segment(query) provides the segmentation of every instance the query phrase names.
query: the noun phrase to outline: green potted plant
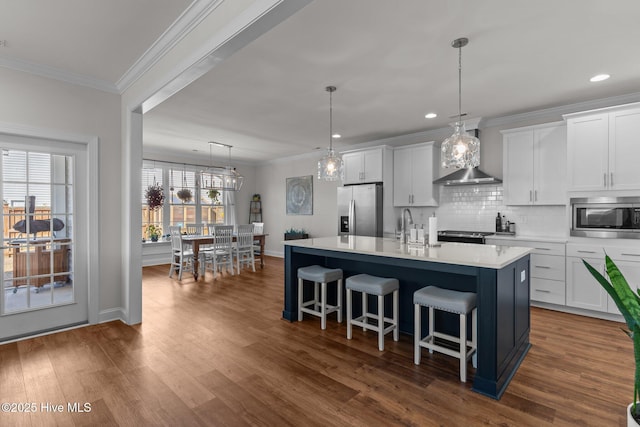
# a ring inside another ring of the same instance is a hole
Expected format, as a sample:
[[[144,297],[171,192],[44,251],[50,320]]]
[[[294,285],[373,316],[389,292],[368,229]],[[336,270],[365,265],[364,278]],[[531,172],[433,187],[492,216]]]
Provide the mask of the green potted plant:
[[[588,270],[613,299],[624,318],[629,329],[624,332],[633,340],[635,366],[634,375],[634,390],[633,399],[627,410],[627,416],[628,426],[640,426],[640,415],[637,410],[637,403],[639,399],[640,387],[640,294],[637,289],[633,291],[626,280],[613,261],[609,256],[605,254],[606,270],[609,280],[608,280],[597,270],[584,260],[583,262]]]
[[[305,239],[309,238],[309,237],[308,233],[303,229],[299,229],[291,228],[287,230],[286,230],[284,234],[285,241],[286,240],[292,240]]]
[[[157,242],[162,231],[161,232],[161,227],[152,224],[148,224],[146,228],[146,233],[149,239],[153,242]]]

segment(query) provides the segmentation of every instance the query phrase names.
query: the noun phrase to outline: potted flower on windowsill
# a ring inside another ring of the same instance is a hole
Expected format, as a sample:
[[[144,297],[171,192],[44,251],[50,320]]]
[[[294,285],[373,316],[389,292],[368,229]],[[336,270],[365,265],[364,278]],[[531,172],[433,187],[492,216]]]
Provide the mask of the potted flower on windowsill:
[[[151,224],[149,224],[146,229],[146,233],[148,238],[153,242],[157,242],[162,231],[161,232],[161,227]]]
[[[609,280],[587,262],[582,260],[588,270],[613,299],[626,322],[628,329],[625,333],[633,340],[635,366],[634,373],[634,390],[633,399],[627,409],[627,426],[640,426],[640,415],[637,404],[640,397],[640,294],[637,289],[633,291],[626,280],[613,261],[609,256],[605,254],[606,270]]]

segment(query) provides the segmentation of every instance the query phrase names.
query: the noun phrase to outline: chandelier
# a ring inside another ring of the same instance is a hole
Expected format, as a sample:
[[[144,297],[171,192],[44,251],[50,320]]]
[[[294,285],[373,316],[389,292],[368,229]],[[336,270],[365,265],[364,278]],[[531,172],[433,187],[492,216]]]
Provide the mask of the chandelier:
[[[243,182],[243,176],[239,174],[235,168],[231,166],[231,145],[211,141],[209,142],[210,160],[210,165],[207,169],[200,172],[201,189],[205,190],[232,191],[238,191],[241,189]],[[212,149],[214,145],[216,146],[228,148],[228,154],[229,164],[225,167],[213,166],[212,161]]]
[[[339,155],[336,155],[332,147],[332,140],[334,137],[332,127],[332,93],[337,90],[335,86],[329,86],[325,88],[329,95],[330,100],[329,117],[329,126],[330,124],[329,140],[330,144],[326,155],[318,161],[318,179],[326,181],[335,181],[339,179],[343,179],[343,170],[344,163],[342,159]]]
[[[468,134],[465,129],[465,125],[462,120],[461,97],[461,48],[468,44],[468,38],[458,38],[452,42],[452,47],[457,48],[459,52],[458,83],[459,83],[458,100],[458,105],[459,109],[458,120],[455,124],[454,133],[443,142],[441,149],[441,162],[443,167],[448,168],[471,168],[479,166],[480,162],[480,143],[479,139]]]

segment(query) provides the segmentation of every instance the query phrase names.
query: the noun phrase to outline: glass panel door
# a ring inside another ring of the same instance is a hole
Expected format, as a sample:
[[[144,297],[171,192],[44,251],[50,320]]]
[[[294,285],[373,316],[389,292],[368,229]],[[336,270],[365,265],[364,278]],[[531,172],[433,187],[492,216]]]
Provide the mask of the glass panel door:
[[[86,255],[78,255],[77,234],[82,228],[85,221],[80,224],[81,229],[76,230],[76,205],[75,194],[82,194],[77,187],[86,188],[85,184],[75,185],[86,181],[86,170],[84,166],[76,170],[77,158],[84,158],[86,151],[52,149],[50,151],[37,146],[32,149],[4,148],[2,152],[2,181],[0,186],[3,202],[2,268],[3,286],[0,302],[0,315],[2,319],[0,330],[0,341],[34,333],[87,322],[87,310]]]

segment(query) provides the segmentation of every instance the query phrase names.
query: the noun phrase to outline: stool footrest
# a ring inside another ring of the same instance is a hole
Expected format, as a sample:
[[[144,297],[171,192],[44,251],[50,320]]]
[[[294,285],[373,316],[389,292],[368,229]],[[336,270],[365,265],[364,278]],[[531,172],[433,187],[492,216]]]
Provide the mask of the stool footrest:
[[[322,312],[319,310],[312,309],[305,306],[299,309],[304,313],[305,313],[317,316],[322,316]],[[330,314],[339,310],[341,308],[337,306],[326,305],[326,314]]]
[[[378,316],[374,314],[366,314],[358,317],[351,320],[351,324],[357,326],[370,330],[374,331],[378,331]],[[386,334],[391,331],[395,330],[395,326],[393,323],[393,319],[391,318],[384,317],[384,322],[391,324],[384,328],[382,333]],[[368,323],[367,320],[375,320],[375,323]]]
[[[443,339],[455,344],[459,349],[460,338],[437,332],[432,335],[428,335],[428,336],[419,341],[419,346],[431,350],[440,352],[456,358],[460,359],[460,351],[435,343],[435,338]],[[471,341],[467,341],[467,349],[466,360],[470,359],[475,354],[476,350]]]

